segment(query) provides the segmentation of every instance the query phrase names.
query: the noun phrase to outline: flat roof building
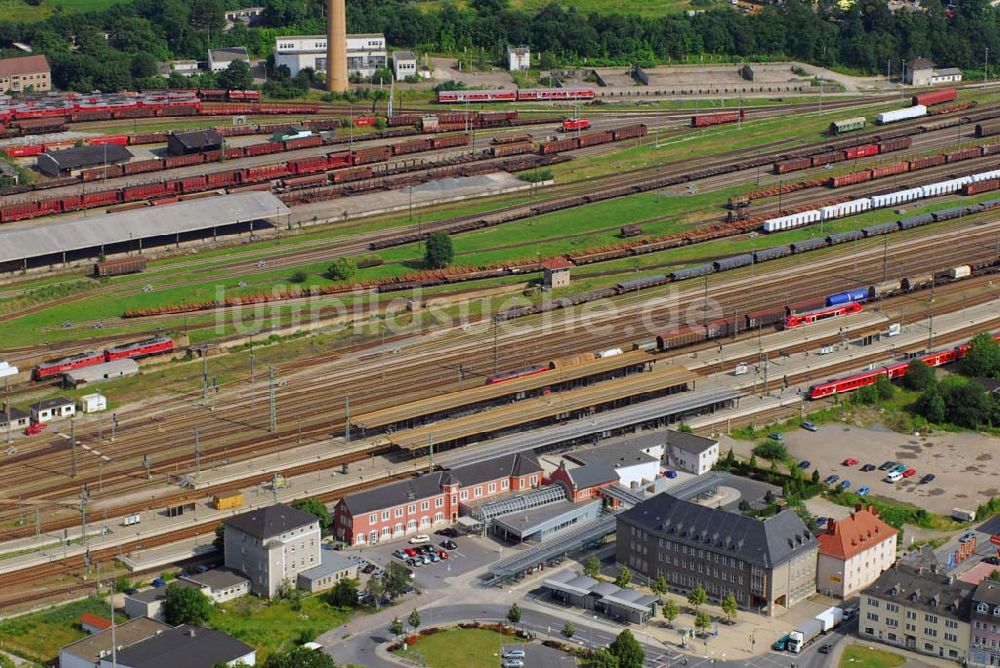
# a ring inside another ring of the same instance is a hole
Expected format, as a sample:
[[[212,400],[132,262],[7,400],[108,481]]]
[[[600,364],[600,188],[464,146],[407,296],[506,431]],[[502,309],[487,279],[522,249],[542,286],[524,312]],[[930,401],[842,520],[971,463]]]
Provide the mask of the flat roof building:
[[[320,553],[320,565],[299,573],[297,579],[297,587],[311,593],[324,591],[333,587],[341,580],[358,578],[359,562],[344,555],[331,550],[322,549]]]
[[[119,164],[127,162],[134,156],[123,146],[116,144],[102,144],[98,145],[85,146],[47,152],[38,155],[36,159],[36,166],[42,173],[52,177],[58,177],[90,167]]]
[[[64,374],[66,386],[78,387],[120,377],[134,375],[139,373],[139,364],[133,359],[122,359],[71,370]]]
[[[75,415],[75,402],[70,399],[62,397],[40,401],[31,406],[31,418],[33,422],[47,422],[53,419],[64,417],[70,417]]]
[[[393,51],[393,62],[394,76],[397,81],[404,80],[408,77],[417,76],[417,61],[414,55],[411,51]]]
[[[49,63],[44,55],[33,55],[0,60],[0,93],[8,91],[17,92],[23,92],[29,90],[36,92],[47,92],[51,90],[51,76]]]
[[[294,77],[301,69],[310,68],[317,72],[325,72],[327,68],[327,35],[309,35],[305,36],[277,36],[274,53],[276,67],[287,66]],[[369,78],[374,75],[376,70],[387,67],[386,39],[383,34],[348,34],[347,39],[347,65],[349,74]]]
[[[655,617],[657,597],[634,590],[620,588],[613,584],[599,581],[581,573],[565,570],[545,579],[541,585],[555,599],[588,610],[594,610],[616,620],[637,623],[644,623]]]
[[[189,582],[201,588],[204,593],[215,603],[221,603],[249,594],[249,582],[246,578],[231,570],[223,568],[216,568],[200,573],[181,575],[180,580]]]
[[[663,574],[672,588],[686,593],[698,586],[703,587],[711,600],[721,601],[732,592],[741,607],[773,615],[779,608],[789,608],[815,593],[818,541],[793,511],[787,509],[762,521],[742,514],[704,506],[662,493],[617,516],[616,560],[653,580]],[[711,568],[703,567],[711,561]]]
[[[168,135],[167,144],[167,151],[169,155],[176,156],[219,150],[223,147],[224,139],[218,131],[212,128],[181,132],[174,132]]]
[[[231,63],[237,61],[241,61],[250,64],[250,59],[246,47],[230,47],[229,48],[209,49],[208,54],[209,69],[213,72],[220,72],[226,70]]]

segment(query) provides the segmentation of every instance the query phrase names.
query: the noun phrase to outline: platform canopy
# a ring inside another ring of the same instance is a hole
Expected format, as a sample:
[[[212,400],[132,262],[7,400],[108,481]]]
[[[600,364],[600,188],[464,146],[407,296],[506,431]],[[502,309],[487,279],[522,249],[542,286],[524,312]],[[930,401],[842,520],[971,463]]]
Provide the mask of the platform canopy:
[[[152,206],[122,212],[83,217],[10,229],[0,230],[0,262],[16,261],[156,237],[174,235],[260,220],[272,220],[290,213],[288,208],[271,193],[261,191],[201,198],[168,205]]]

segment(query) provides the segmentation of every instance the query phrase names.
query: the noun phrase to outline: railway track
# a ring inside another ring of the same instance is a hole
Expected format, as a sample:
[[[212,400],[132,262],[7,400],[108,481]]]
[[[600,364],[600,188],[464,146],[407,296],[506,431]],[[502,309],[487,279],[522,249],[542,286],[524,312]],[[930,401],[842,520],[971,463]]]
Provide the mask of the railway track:
[[[202,437],[203,459],[220,458],[222,450],[230,460],[295,444],[298,430],[287,428],[272,436],[246,396],[245,380],[224,387],[225,395],[218,400],[226,404],[226,420],[218,420],[208,410],[178,408],[154,416],[154,430],[147,429],[149,415],[140,415],[137,421],[123,423],[111,454],[120,462],[134,462],[116,473],[111,469],[103,474],[109,486],[103,497],[136,490],[148,485],[139,463],[143,453],[150,453],[150,439],[156,440],[156,451],[192,452],[183,444],[192,425],[198,423]],[[410,398],[453,387],[457,375],[453,367],[440,365],[442,351],[429,344],[408,351],[405,367],[394,369],[392,375],[383,382],[374,372],[377,360],[361,356],[342,370],[318,370],[332,361],[332,354],[283,365],[280,372],[292,383],[302,383],[306,388],[282,391],[279,397],[279,414],[323,396],[343,396],[350,390],[353,404],[361,410],[373,410],[386,405],[385,394],[397,391]],[[742,286],[719,304],[723,311],[745,305],[747,309],[814,296],[832,288],[835,281],[847,288],[865,279],[876,283],[882,273],[880,249],[870,247],[857,254],[858,272],[848,268],[843,276],[830,276],[821,287],[810,281],[794,292],[781,285],[769,290],[752,288],[756,279],[728,281]],[[98,472],[92,462],[80,467],[79,478],[54,485],[51,470],[66,470],[66,443],[57,441],[56,450],[34,450],[19,461],[19,488],[26,497],[39,498],[38,484],[48,488],[43,498],[57,498],[75,491],[86,480],[95,489]],[[579,351],[580,333],[575,327],[549,334],[519,327],[513,336],[505,334],[500,352],[506,368]],[[928,269],[942,269],[936,263],[966,259],[975,248],[982,250],[982,238],[992,238],[992,229],[969,239],[968,245],[952,248],[952,256],[939,253],[937,257],[917,264],[900,262],[901,256],[912,256],[916,249],[910,246],[888,256],[895,275],[909,275]],[[622,343],[622,336],[636,321],[629,295],[618,301],[624,313],[603,323],[611,333],[589,339],[587,346],[593,349]],[[297,409],[303,420],[302,437],[308,442],[341,431],[344,420],[330,416],[329,411]],[[489,355],[476,350],[478,343],[474,340],[453,348],[453,357],[462,357],[468,377],[480,377],[490,371]],[[679,311],[696,307],[701,297],[695,288],[675,308]],[[192,455],[179,454],[168,459],[175,471],[187,461],[190,468]],[[230,437],[233,424],[240,424],[246,436],[242,443]],[[156,465],[157,480],[169,473],[170,465]],[[426,389],[414,393],[409,386],[419,377]],[[80,431],[81,437],[96,440],[96,434]],[[847,264],[841,259],[831,258],[824,264]],[[367,378],[358,377],[358,368],[368,368]],[[514,345],[526,352],[510,354]]]

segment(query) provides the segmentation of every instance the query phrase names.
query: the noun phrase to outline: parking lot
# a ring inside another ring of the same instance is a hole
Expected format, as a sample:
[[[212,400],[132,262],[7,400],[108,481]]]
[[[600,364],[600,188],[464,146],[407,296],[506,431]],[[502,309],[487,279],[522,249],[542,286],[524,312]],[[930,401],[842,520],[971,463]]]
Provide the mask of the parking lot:
[[[835,473],[839,478],[837,484],[846,479],[850,481],[852,492],[867,485],[871,494],[918,505],[938,514],[949,514],[954,506],[973,509],[992,496],[1000,496],[1000,468],[993,463],[1000,459],[1000,441],[977,433],[936,432],[929,434],[902,434],[878,427],[865,428],[845,423],[832,423],[820,426],[815,433],[802,429],[784,433],[783,443],[796,461],[807,460],[811,463],[808,473],[817,468],[823,478]],[[886,471],[863,472],[860,468],[866,464],[880,465],[888,460],[916,469],[916,475],[896,483],[883,482]],[[732,444],[737,453],[748,455],[755,442],[737,441],[723,437],[720,446],[722,453]],[[935,474],[934,482],[921,484],[921,479],[927,474]],[[845,466],[841,463],[848,458],[858,459],[858,465]]]

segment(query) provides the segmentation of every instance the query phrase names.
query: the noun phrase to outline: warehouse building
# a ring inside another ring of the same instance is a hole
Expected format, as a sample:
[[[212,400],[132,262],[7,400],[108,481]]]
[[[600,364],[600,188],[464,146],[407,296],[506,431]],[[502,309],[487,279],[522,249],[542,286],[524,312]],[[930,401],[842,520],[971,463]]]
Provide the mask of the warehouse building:
[[[359,562],[344,555],[330,550],[321,550],[320,557],[321,561],[319,565],[298,574],[297,579],[298,588],[311,593],[324,591],[333,587],[343,579],[358,579]]]
[[[36,92],[49,92],[51,88],[51,75],[48,61],[44,55],[33,55],[21,57],[9,58],[0,60],[0,92],[23,92],[29,90]]]
[[[950,68],[938,69],[933,61],[923,58],[917,58],[904,63],[904,79],[906,84],[914,86],[928,86],[958,83],[962,81],[962,71],[957,68]]]
[[[217,150],[222,149],[224,140],[221,134],[213,128],[182,132],[175,132],[168,135],[167,146],[167,153],[172,156],[178,156]]]
[[[123,146],[116,144],[103,144],[78,147],[42,153],[37,156],[36,165],[39,171],[48,176],[55,177],[71,175],[83,169],[96,166],[115,165],[127,162],[133,158],[132,154]]]
[[[68,417],[73,417],[75,414],[75,403],[70,399],[63,397],[50,399],[41,401],[31,406],[31,418],[32,422],[48,422],[54,419]]]
[[[139,364],[133,359],[122,359],[71,370],[64,374],[64,381],[66,386],[74,388],[97,383],[116,378],[134,375],[139,373]]]
[[[770,615],[793,606],[815,593],[818,541],[792,510],[784,510],[764,520],[759,520],[734,512],[704,506],[663,493],[617,515],[616,560],[652,580],[663,575],[673,589],[686,593],[698,586],[703,587],[711,600],[720,601],[731,593],[742,608]]]
[[[388,541],[457,521],[465,506],[493,497],[530,489],[542,484],[543,470],[532,453],[511,454],[449,470],[435,472],[346,496],[338,502],[333,514],[334,532],[338,539],[352,545]]]
[[[311,36],[282,36],[277,38],[274,51],[275,67],[286,66],[293,77],[303,69],[310,68],[317,72],[325,72],[327,67],[327,35],[313,35]],[[387,67],[387,57],[385,36],[381,34],[348,34],[347,39],[347,65],[349,74],[369,78],[374,75],[375,71]]]

